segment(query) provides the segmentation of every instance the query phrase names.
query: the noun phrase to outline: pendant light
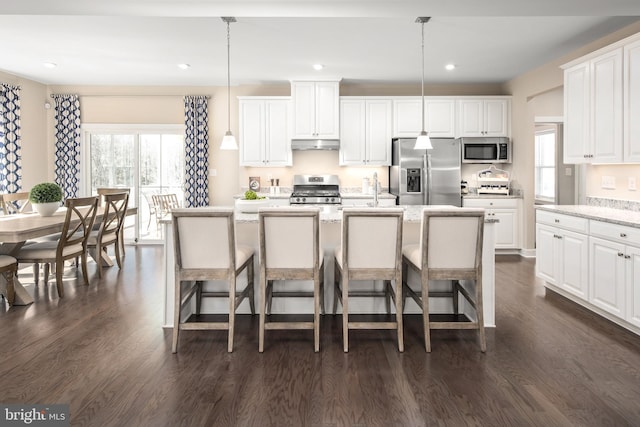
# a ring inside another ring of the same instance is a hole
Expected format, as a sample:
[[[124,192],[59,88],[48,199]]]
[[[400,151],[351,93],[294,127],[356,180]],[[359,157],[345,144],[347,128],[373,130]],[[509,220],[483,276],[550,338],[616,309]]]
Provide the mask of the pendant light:
[[[422,129],[417,138],[415,144],[414,149],[432,149],[433,147],[430,139],[427,132],[425,130],[425,115],[424,92],[424,24],[430,20],[430,17],[417,17],[416,22],[421,24],[422,30],[422,43],[421,47],[422,57],[422,68],[421,101],[422,109],[421,107],[422,115]]]
[[[236,17],[223,17],[221,18],[227,25],[227,82],[228,104],[228,128],[222,140],[220,147],[221,150],[238,150],[238,146],[235,138],[232,133],[230,129],[230,117],[231,113],[230,104],[230,23],[236,22]]]

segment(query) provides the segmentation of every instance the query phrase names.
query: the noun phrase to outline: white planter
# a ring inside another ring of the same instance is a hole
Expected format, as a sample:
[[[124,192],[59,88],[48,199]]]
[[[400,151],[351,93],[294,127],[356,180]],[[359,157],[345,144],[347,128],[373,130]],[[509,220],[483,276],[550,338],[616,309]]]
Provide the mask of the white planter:
[[[49,203],[32,203],[32,205],[39,215],[44,217],[51,216],[55,213],[60,206],[60,202],[51,202]]]
[[[247,213],[257,213],[260,208],[268,207],[271,204],[268,198],[264,199],[257,199],[253,200],[241,199],[237,199],[235,203],[236,210],[240,212]]]

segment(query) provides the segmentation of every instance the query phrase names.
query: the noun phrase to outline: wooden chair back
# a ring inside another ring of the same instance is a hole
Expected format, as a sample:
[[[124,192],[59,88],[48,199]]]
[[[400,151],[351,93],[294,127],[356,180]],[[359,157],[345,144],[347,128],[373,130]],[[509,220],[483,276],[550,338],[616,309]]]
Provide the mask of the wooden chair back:
[[[129,196],[128,192],[123,192],[119,193],[108,193],[103,195],[104,207],[103,217],[99,229],[97,240],[99,247],[107,243],[117,240],[120,236],[120,231],[123,226],[128,203]]]
[[[421,245],[422,249],[422,269],[427,273],[430,280],[474,280],[481,274],[484,222],[485,213],[483,208],[452,208],[450,209],[425,209],[423,213]]]
[[[1,202],[0,204],[4,215],[9,215],[13,214],[30,212],[33,210],[31,204],[29,200],[29,192],[18,192],[16,193],[7,193],[1,195]]]
[[[192,208],[188,209],[176,209],[172,211],[176,276],[183,280],[228,279],[235,274],[235,243],[234,210],[230,208]]]
[[[373,208],[369,209],[351,208],[344,208],[343,213],[341,266],[351,280],[363,280],[380,279],[393,280],[401,269],[402,251],[403,209],[397,208]]]
[[[65,220],[57,248],[56,255],[56,259],[66,259],[86,253],[86,249],[87,239],[91,231],[95,221],[99,200],[97,196],[93,196],[82,198],[70,198],[65,201],[66,213]]]
[[[96,189],[97,194],[100,198],[100,206],[104,206],[105,204],[105,197],[103,197],[110,194],[114,194],[123,193],[130,194],[130,188],[126,187],[120,187],[122,188],[114,187],[102,187]]]

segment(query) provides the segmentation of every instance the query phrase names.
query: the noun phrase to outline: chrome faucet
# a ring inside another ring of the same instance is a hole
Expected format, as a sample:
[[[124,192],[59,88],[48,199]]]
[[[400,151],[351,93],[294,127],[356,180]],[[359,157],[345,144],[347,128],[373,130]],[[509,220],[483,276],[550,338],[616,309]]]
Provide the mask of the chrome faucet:
[[[378,189],[379,185],[378,181],[377,172],[374,172],[373,177],[373,207],[378,207]]]

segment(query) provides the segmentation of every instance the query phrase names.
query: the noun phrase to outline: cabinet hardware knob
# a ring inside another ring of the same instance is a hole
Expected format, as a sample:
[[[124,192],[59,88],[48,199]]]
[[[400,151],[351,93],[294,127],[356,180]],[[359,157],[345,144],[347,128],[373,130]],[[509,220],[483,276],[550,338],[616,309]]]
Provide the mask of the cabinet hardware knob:
[[[625,255],[625,259],[629,259],[632,257],[629,255]]]
[[[624,253],[620,252],[618,252],[618,256],[621,257],[625,256],[624,255]]]
[[[627,234],[625,233],[620,233],[620,237],[627,237]]]
[[[558,219],[553,220],[556,222],[554,223],[558,223],[561,221]]]

